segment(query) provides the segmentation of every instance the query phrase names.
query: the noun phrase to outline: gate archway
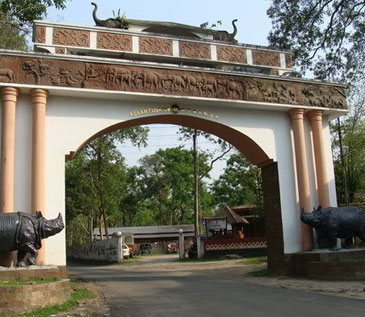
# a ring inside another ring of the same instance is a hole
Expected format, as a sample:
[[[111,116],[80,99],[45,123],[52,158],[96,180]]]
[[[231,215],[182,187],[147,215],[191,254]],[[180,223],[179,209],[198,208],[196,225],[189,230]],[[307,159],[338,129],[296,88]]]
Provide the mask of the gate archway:
[[[0,70],[2,110],[1,212],[12,212],[16,210],[42,211],[49,218],[65,210],[64,168],[66,156],[93,137],[119,127],[150,123],[166,123],[181,124],[209,132],[226,140],[236,147],[252,162],[262,168],[265,194],[265,209],[271,210],[267,217],[275,246],[272,250],[281,254],[278,266],[283,272],[285,259],[292,253],[311,249],[311,234],[308,228],[300,226],[299,213],[301,206],[310,211],[314,205],[336,205],[333,165],[330,144],[329,120],[346,112],[345,85],[307,80],[287,76],[292,70],[291,53],[268,48],[216,41],[210,34],[198,28],[183,26],[196,34],[198,38],[180,38],[173,34],[155,34],[145,33],[132,23],[130,30],[116,30],[97,27],[75,26],[37,21],[35,25],[35,53],[2,51]],[[39,257],[41,262],[65,265],[65,235],[63,233],[49,239],[48,243],[55,247],[44,249],[44,254]],[[182,26],[171,24],[172,30]],[[150,22],[138,21],[148,27]],[[49,54],[37,53],[48,50]]]

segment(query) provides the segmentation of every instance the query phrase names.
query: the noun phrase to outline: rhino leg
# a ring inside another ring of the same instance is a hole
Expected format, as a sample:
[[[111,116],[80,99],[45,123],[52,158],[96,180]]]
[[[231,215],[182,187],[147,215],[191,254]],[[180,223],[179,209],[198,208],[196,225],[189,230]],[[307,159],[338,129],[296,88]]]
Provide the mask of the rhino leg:
[[[27,251],[23,250],[18,250],[17,257],[17,267],[25,267],[26,265],[24,261],[24,259],[27,253]]]
[[[30,255],[27,260],[28,265],[35,265],[36,259],[38,254],[37,250],[33,245],[29,244],[26,245],[23,245],[21,249],[18,252],[18,266],[20,262],[21,263],[24,264],[24,260],[24,259],[28,252]],[[19,259],[19,255],[20,253],[20,257]],[[26,265],[22,265],[24,266]]]
[[[330,246],[330,250],[333,251],[337,251],[340,249],[337,246],[337,235],[339,234],[335,233],[331,233],[329,234]]]

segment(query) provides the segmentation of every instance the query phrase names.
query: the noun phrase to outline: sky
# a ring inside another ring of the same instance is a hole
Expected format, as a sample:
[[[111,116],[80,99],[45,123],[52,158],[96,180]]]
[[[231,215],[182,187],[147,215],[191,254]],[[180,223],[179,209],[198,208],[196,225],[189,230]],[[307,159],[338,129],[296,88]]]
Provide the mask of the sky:
[[[172,22],[196,26],[206,22],[215,23],[219,20],[223,23],[215,29],[233,31],[231,21],[238,18],[237,26],[238,32],[235,38],[241,43],[268,46],[267,37],[271,27],[271,22],[265,14],[270,4],[270,0],[188,0],[178,1],[156,0],[135,0],[125,1],[111,0],[105,1],[93,0],[98,6],[97,15],[99,19],[106,19],[113,16],[113,9],[116,14],[120,8],[121,15],[125,14],[127,18],[141,20]],[[132,166],[138,164],[138,159],[146,155],[150,155],[160,149],[182,145],[186,148],[191,148],[192,144],[180,141],[176,126],[170,125],[150,125],[150,135],[148,143],[148,147],[139,149],[134,147],[128,142],[118,147],[126,158],[127,165]],[[90,0],[68,0],[65,10],[56,10],[52,8],[48,10],[46,21],[58,22],[82,25],[94,25],[92,14],[93,7]],[[225,167],[225,160],[216,163],[212,175],[212,179],[217,179]],[[200,151],[215,150],[213,146],[204,139],[199,139],[198,143]]]
[[[113,16],[113,9],[116,14],[120,8],[120,13],[125,13],[127,18],[133,19],[172,22],[198,26],[205,22],[214,23],[220,19],[223,25],[216,29],[224,29],[232,33],[232,27],[231,20],[238,19],[237,25],[238,29],[237,40],[242,43],[260,45],[267,45],[267,36],[271,28],[271,22],[265,14],[270,4],[271,0],[186,0],[178,1],[156,0],[131,0],[127,1],[109,0],[105,1],[97,0],[93,0],[98,6],[98,10],[97,15],[99,19],[105,19]],[[84,25],[95,25],[92,16],[92,11],[94,7],[90,4],[91,0],[68,0],[66,4],[66,9],[60,11],[53,8],[48,10],[48,15],[45,20],[56,22],[60,22]]]

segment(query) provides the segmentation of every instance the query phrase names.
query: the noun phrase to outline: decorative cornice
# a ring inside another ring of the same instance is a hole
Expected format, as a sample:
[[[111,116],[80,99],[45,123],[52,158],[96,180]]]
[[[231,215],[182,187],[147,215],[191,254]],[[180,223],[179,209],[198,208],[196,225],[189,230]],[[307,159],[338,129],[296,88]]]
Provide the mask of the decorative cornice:
[[[324,84],[293,81],[273,77],[272,79],[236,75],[221,73],[152,67],[146,66],[111,64],[99,61],[95,62],[80,61],[69,59],[27,56],[5,56],[1,57],[3,64],[9,65],[9,69],[0,69],[0,83],[16,83],[37,86],[37,85],[76,88],[84,88],[170,95],[225,99],[226,100],[237,100],[322,108],[346,109],[346,103],[344,91],[346,87]],[[11,71],[12,76],[8,77]]]

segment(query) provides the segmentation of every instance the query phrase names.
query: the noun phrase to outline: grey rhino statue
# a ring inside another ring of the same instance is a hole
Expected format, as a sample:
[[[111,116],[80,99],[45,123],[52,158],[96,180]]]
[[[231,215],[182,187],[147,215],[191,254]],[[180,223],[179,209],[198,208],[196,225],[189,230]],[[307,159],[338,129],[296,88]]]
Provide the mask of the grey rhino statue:
[[[59,233],[65,227],[60,213],[57,218],[50,220],[45,219],[39,210],[35,214],[25,213],[26,212],[4,213],[0,213],[0,252],[17,251],[17,266],[21,267],[26,266],[24,261],[27,254],[30,253],[27,262],[30,265],[34,265],[38,254],[37,250],[41,248],[41,240]]]
[[[338,251],[336,238],[346,239],[350,239],[357,236],[365,243],[365,213],[358,208],[353,206],[339,207],[333,207],[323,208],[319,207],[311,213],[306,212],[302,208],[301,217],[302,222],[316,229],[317,237],[317,241],[320,247],[323,248],[323,242],[325,238],[328,238],[330,243],[330,249],[334,251]]]

